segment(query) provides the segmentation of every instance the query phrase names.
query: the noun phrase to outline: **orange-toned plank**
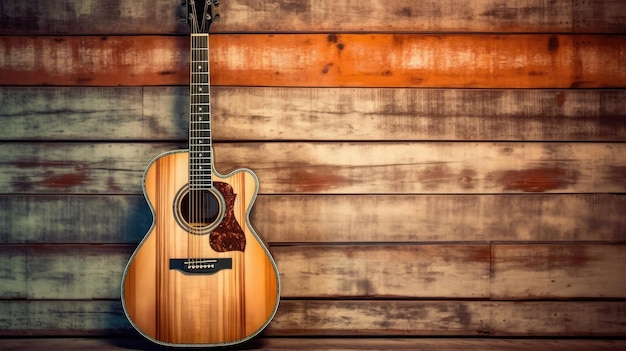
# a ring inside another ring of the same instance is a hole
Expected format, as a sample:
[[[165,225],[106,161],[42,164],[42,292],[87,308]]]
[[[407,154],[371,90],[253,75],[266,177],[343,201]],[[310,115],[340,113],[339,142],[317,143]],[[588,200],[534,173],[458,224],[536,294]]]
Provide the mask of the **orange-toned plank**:
[[[0,38],[0,69],[3,73],[0,77],[0,85],[71,85],[94,86],[187,84],[189,77],[188,61],[189,40],[185,37],[138,37],[134,36],[116,37],[4,37]]]
[[[337,86],[515,88],[626,87],[626,72],[621,65],[626,51],[626,36],[563,35],[451,35],[381,34],[288,34],[276,35],[254,34],[247,35],[220,34],[212,36],[211,60],[213,85],[272,86]],[[4,71],[0,83],[6,85],[143,85],[188,84],[188,39],[184,37],[167,37],[147,36],[143,37],[0,37],[0,70]]]

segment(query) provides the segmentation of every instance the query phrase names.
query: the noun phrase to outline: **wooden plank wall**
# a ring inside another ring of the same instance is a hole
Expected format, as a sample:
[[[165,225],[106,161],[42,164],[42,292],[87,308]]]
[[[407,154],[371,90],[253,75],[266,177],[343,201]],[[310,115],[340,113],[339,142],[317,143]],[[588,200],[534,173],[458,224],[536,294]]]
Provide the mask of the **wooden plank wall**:
[[[251,221],[270,244],[284,284],[281,305],[265,336],[545,336],[626,337],[626,24],[626,9],[621,0],[453,0],[289,1],[223,0],[211,40],[214,132],[217,168],[223,173],[238,167],[251,167],[260,178],[260,192]],[[121,272],[132,251],[152,220],[141,192],[141,178],[148,161],[161,152],[185,147],[188,73],[188,38],[179,1],[118,0],[0,1],[0,334],[4,336],[132,335],[119,303]]]

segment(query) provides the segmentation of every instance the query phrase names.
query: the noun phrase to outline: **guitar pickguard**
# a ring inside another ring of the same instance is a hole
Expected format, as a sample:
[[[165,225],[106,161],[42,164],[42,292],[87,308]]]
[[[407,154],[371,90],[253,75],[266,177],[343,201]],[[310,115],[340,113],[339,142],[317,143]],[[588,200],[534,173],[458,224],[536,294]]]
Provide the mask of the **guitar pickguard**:
[[[223,218],[220,224],[210,233],[209,238],[210,245],[213,250],[217,252],[238,251],[245,252],[246,240],[245,233],[236,219],[233,210],[235,201],[237,196],[234,192],[232,186],[223,182],[214,182],[214,186],[222,195],[226,204],[226,210]]]

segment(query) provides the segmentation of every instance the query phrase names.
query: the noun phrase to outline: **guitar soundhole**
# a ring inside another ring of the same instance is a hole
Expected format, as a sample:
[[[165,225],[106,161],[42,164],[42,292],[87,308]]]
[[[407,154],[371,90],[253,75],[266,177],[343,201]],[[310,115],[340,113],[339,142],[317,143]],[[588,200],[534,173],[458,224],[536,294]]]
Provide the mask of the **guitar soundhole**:
[[[176,215],[179,224],[192,233],[201,234],[211,230],[219,223],[223,216],[224,212],[222,196],[215,190],[195,190],[189,191],[187,187],[179,192],[176,203],[177,204]]]

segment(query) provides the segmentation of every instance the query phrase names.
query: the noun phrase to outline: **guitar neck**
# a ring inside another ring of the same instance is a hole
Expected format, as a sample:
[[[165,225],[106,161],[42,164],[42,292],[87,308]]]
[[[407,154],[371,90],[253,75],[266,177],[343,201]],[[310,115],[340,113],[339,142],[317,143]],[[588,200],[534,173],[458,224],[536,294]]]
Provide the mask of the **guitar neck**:
[[[212,149],[211,126],[210,82],[209,52],[208,47],[209,41],[208,34],[191,34],[190,71],[190,111],[189,134],[189,182],[190,190],[209,190],[212,186]]]

